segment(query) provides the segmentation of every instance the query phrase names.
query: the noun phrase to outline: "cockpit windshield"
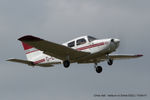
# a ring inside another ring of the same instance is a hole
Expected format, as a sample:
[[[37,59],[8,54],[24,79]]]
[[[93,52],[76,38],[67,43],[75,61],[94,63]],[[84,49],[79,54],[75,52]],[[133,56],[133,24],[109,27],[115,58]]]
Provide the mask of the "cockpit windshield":
[[[88,41],[90,42],[96,40],[96,38],[91,36],[88,36]]]

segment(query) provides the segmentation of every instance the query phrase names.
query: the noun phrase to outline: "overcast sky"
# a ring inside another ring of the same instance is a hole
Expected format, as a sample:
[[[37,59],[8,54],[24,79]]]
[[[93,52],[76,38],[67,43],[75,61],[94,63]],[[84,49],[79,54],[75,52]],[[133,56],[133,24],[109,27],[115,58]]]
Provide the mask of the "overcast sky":
[[[150,54],[149,52],[150,48],[149,44],[150,32],[150,0],[0,0],[0,52],[0,100],[70,100],[107,100],[117,99],[130,100],[150,100],[150,77],[149,79],[150,74],[149,59]],[[144,54],[144,57],[138,59],[114,61],[114,63],[111,67],[105,62],[99,63],[99,65],[103,66],[103,71],[101,74],[97,74],[94,69],[93,64],[72,64],[70,68],[66,69],[61,65],[57,65],[52,68],[43,68],[37,67],[33,68],[26,65],[8,62],[4,61],[9,58],[15,58],[26,59],[21,43],[17,39],[20,37],[28,34],[40,37],[45,39],[51,41],[58,43],[62,43],[82,35],[91,35],[97,38],[106,38],[113,37],[121,39],[120,47],[116,53],[129,54]],[[115,98],[107,97],[94,97],[93,94],[112,94],[117,94],[147,94],[147,97],[113,97]]]

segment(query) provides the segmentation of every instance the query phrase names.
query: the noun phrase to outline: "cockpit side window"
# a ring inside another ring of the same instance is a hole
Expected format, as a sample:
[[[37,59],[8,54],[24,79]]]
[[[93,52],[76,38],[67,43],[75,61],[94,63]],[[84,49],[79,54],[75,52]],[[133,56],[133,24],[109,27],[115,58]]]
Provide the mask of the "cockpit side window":
[[[95,40],[97,39],[91,36],[88,36],[88,41],[90,42]]]
[[[68,47],[74,47],[75,45],[75,41],[71,41],[73,42],[68,43]]]
[[[76,41],[77,45],[85,44],[86,42],[87,41],[83,38],[79,39]]]

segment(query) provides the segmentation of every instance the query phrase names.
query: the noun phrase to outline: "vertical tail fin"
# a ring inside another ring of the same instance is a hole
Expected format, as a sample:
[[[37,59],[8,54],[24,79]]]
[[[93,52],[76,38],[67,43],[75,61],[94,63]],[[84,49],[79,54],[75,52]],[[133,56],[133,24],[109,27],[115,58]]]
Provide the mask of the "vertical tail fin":
[[[36,59],[42,55],[43,53],[43,52],[27,44],[23,42],[22,43],[23,47],[27,58],[27,60],[31,61],[35,61],[35,59]]]

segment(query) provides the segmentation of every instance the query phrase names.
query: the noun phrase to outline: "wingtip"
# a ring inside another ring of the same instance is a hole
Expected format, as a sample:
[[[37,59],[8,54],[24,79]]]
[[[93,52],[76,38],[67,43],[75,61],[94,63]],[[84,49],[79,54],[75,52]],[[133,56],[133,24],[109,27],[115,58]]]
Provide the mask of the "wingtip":
[[[18,39],[20,41],[33,41],[42,40],[40,38],[32,36],[33,35],[27,35],[25,36],[24,36]]]
[[[145,56],[142,54],[138,54],[135,56],[140,57]]]
[[[11,61],[15,59],[13,58],[9,58],[9,59],[4,60],[6,61]]]
[[[10,61],[10,59],[6,59],[5,61]]]

